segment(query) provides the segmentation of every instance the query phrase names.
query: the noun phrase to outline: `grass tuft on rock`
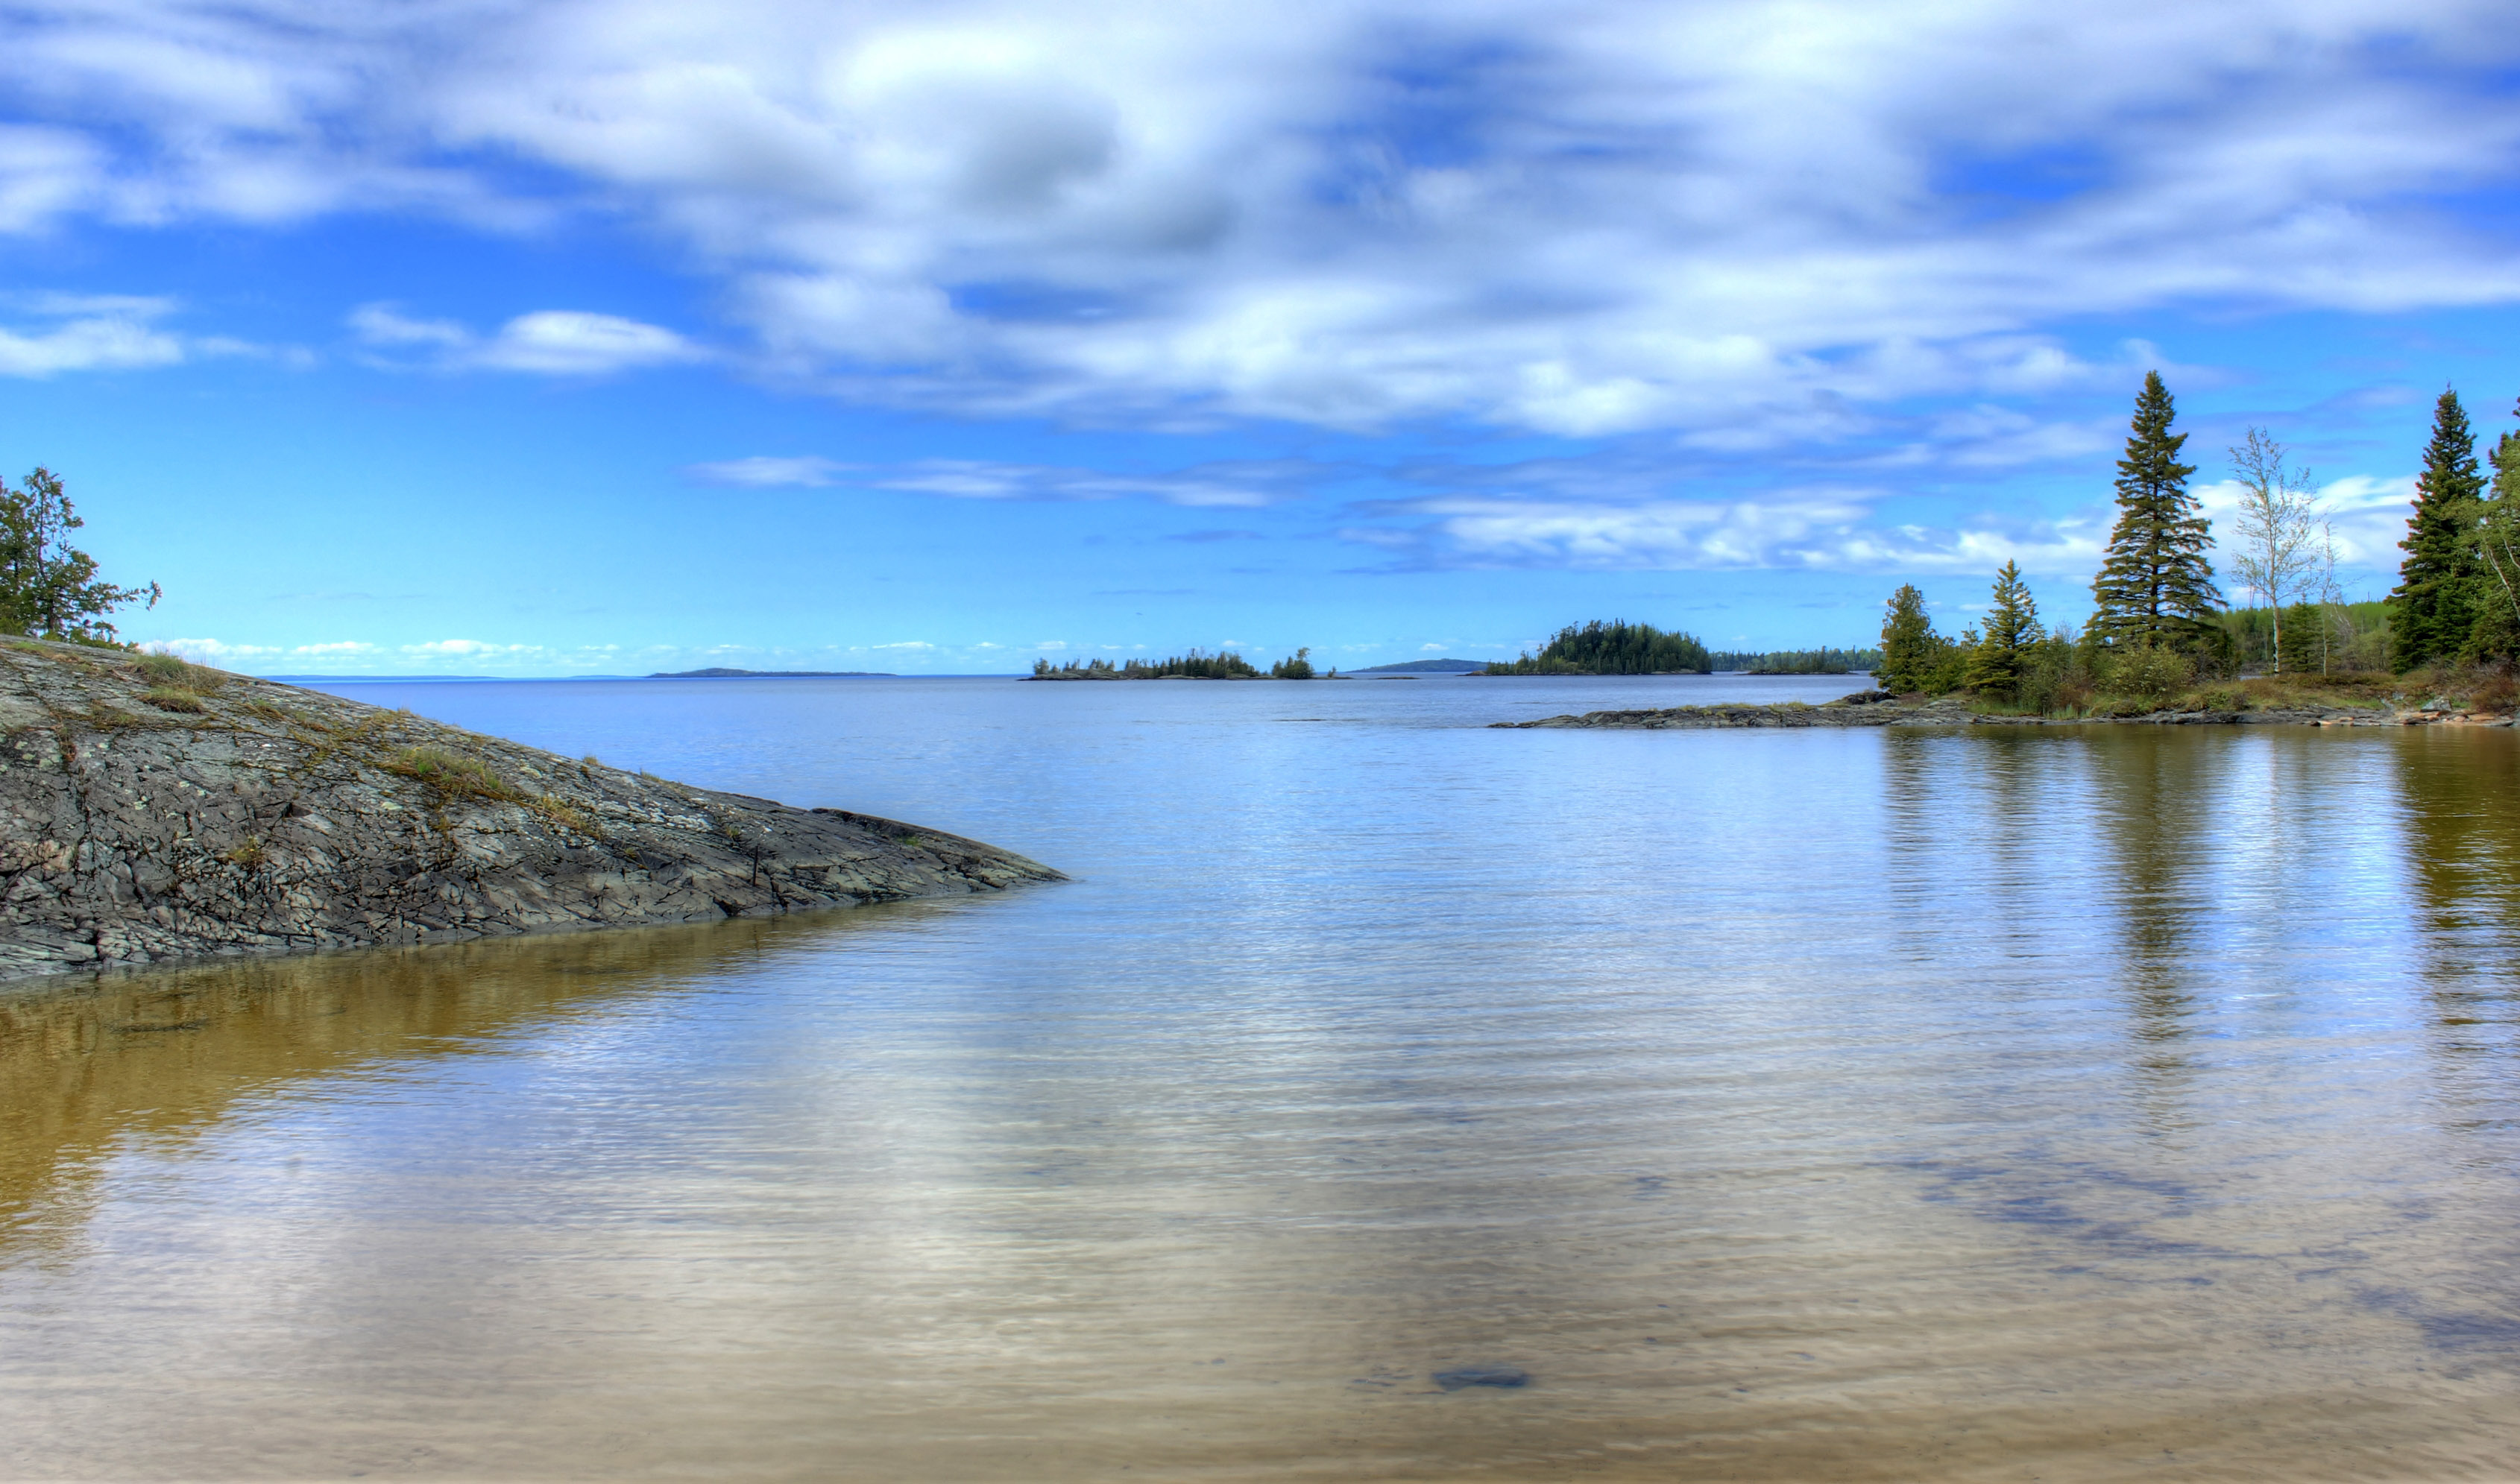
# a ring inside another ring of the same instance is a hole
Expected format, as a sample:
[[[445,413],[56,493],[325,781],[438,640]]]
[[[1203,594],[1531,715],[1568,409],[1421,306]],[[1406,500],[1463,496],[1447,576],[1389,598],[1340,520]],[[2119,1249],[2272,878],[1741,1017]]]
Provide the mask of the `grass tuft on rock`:
[[[202,697],[193,691],[170,686],[158,686],[146,693],[143,698],[147,703],[160,710],[201,715],[205,709]]]
[[[434,746],[414,744],[400,749],[382,762],[383,770],[416,780],[443,798],[471,798],[506,802],[523,802],[526,798],[485,762]]]

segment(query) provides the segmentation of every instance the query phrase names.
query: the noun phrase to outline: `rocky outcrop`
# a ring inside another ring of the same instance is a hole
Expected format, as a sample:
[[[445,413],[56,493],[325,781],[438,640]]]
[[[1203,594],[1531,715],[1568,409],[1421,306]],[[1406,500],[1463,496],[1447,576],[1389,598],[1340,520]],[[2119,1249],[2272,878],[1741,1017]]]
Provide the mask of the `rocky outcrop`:
[[[1892,725],[1967,725],[1973,719],[1964,701],[1956,697],[1905,700],[1880,691],[1868,691],[1815,706],[1799,702],[1777,704],[1720,704],[1654,709],[1600,711],[1522,722],[1494,722],[1493,728],[1533,729],[1565,728],[1641,729],[1772,729],[1878,727]]]
[[[2230,725],[2304,724],[2332,727],[2430,725],[2513,726],[2511,714],[2462,712],[2438,706],[2392,710],[2349,706],[2298,705],[2250,710],[2168,709],[2126,716],[2066,718],[1976,713],[1960,697],[1909,698],[1871,690],[1816,706],[1795,702],[1774,705],[1736,704],[1594,712],[1490,725],[1499,729],[1713,729],[2004,725],[2013,726],[2118,724],[2154,725]]]
[[[338,948],[762,915],[1000,888],[1060,877],[1038,863],[980,842],[870,816],[710,791],[552,753],[319,693],[119,652],[15,639],[0,644],[0,978],[216,954]]]

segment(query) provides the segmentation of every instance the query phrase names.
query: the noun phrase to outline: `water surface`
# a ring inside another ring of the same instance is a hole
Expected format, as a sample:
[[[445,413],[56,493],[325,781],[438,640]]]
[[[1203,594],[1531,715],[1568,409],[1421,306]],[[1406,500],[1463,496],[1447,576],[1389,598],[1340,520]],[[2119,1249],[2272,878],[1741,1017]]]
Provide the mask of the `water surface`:
[[[1013,894],[793,919],[163,970],[0,1001],[0,1465],[12,1477],[1555,1478],[2498,1478],[2520,1473],[2520,1043],[2513,1012],[2520,873],[2520,749],[2508,732],[2131,728],[1788,733],[1489,732],[1483,721],[1722,697],[1822,698],[1841,685],[1742,679],[1290,685],[729,682],[356,688],[349,695],[716,787],[910,818],[1024,850],[1079,879]],[[1518,1370],[1529,1384],[1438,1386],[1437,1372]]]

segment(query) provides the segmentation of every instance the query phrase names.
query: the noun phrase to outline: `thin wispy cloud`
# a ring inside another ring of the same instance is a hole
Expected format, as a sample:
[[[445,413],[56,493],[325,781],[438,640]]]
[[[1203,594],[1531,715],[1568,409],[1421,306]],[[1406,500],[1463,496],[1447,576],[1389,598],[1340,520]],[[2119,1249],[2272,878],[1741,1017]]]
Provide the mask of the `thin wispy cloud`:
[[[567,377],[597,377],[621,372],[707,360],[711,354],[673,331],[617,316],[581,311],[542,310],[516,316],[490,336],[478,336],[458,321],[413,317],[394,304],[378,303],[359,306],[345,320],[355,338],[375,353],[374,364],[445,370],[491,370]]]
[[[1859,493],[1822,490],[1739,500],[1663,500],[1624,504],[1448,496],[1365,507],[1381,520],[1341,528],[1341,537],[1385,553],[1389,569],[1521,568],[1612,571],[1674,570],[1979,571],[2012,560],[2043,573],[2089,572],[2104,545],[2105,529],[2097,513],[2067,521],[2022,521],[1951,528],[1886,523],[1876,517],[1873,502]]]

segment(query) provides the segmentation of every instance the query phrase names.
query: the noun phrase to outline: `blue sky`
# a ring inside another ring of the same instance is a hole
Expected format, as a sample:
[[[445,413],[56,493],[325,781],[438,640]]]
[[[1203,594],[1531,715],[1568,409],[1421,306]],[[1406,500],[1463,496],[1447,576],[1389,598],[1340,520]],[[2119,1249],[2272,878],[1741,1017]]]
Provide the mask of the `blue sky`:
[[[110,574],[168,591],[125,635],[260,673],[627,674],[698,665],[957,672],[1023,669],[1036,655],[1312,649],[1340,664],[1513,653],[1570,620],[1626,615],[1745,649],[1866,642],[1891,586],[1917,581],[1956,631],[2004,559],[2019,559],[2049,617],[2079,619],[2107,524],[2111,466],[2144,369],[2170,380],[2209,509],[2226,501],[2224,447],[2262,425],[2317,472],[2357,595],[2383,593],[2434,394],[2452,383],[2490,438],[2520,396],[2520,32],[2487,4],[2121,5],[2080,20],[2049,5],[1022,4],[242,4],[32,3],[0,14],[0,469],[62,473]]]

